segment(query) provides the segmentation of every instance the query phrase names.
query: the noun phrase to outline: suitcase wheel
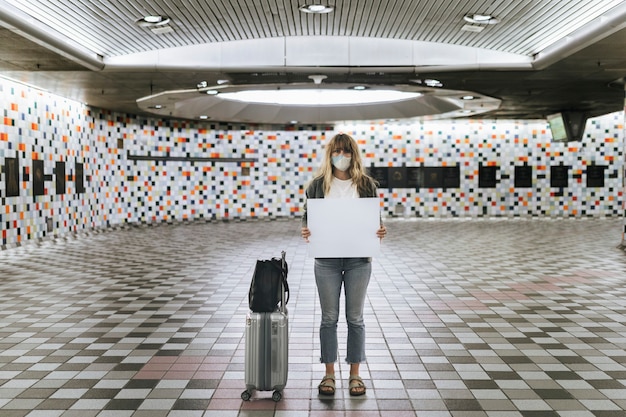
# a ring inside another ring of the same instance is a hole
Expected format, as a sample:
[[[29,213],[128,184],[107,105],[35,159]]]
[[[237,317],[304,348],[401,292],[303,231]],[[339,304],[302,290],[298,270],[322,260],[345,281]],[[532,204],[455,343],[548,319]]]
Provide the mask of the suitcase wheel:
[[[272,397],[273,401],[275,402],[279,402],[282,398],[282,393],[279,391],[274,391]]]
[[[250,391],[246,390],[242,392],[241,397],[243,401],[249,401],[251,397],[251,395]]]

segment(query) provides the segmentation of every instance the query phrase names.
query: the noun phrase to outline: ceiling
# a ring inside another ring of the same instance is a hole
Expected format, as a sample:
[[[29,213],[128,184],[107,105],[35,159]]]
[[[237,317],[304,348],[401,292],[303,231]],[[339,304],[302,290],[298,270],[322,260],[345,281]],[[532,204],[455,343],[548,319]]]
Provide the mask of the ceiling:
[[[302,13],[299,9],[306,0],[132,0],[116,1],[82,0],[0,0],[0,75],[97,107],[132,114],[194,119],[203,114],[214,120],[284,123],[288,120],[317,121],[409,117],[442,114],[518,119],[542,118],[549,114],[567,110],[583,112],[590,117],[624,109],[624,78],[626,74],[626,1],[610,0],[581,1],[577,0],[327,0],[334,10],[325,14]],[[401,105],[337,107],[310,117],[314,109],[306,107],[283,109],[238,106],[204,92],[214,88],[224,92],[256,87],[273,92],[275,88],[326,88],[345,89],[360,83],[372,89],[386,88],[421,92],[424,98]],[[146,15],[163,15],[170,21],[154,26],[138,25],[136,21]],[[462,17],[471,14],[492,15],[499,24],[468,23]],[[479,98],[470,102],[462,102],[459,96],[471,93]],[[327,76],[319,86],[308,76],[317,74]],[[426,80],[437,80],[441,84],[427,85]]]

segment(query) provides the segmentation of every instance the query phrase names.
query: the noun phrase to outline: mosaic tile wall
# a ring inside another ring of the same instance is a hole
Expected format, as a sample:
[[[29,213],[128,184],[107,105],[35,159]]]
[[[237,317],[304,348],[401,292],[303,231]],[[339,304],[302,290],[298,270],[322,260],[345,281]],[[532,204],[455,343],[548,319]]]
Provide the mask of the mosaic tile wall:
[[[318,166],[325,141],[337,131],[349,132],[359,140],[367,166],[460,166],[460,187],[451,189],[381,189],[384,216],[463,217],[496,216],[604,217],[621,215],[624,113],[620,112],[589,120],[583,141],[569,144],[551,143],[549,130],[545,121],[519,121],[467,120],[383,123],[353,123],[332,127],[316,126],[279,130],[269,127],[165,121],[101,111],[0,78],[1,109],[3,113],[0,125],[0,216],[2,247],[10,247],[34,240],[126,224],[152,223],[198,219],[269,218],[300,215],[304,186]],[[603,187],[586,187],[586,167],[591,164],[606,165]],[[567,188],[550,187],[550,166],[570,165]],[[514,188],[515,165],[532,165],[533,174],[532,187]],[[494,188],[479,188],[479,165],[497,167],[497,181]],[[6,194],[10,176],[7,159],[19,163],[18,196]],[[37,176],[34,160],[43,165],[40,194],[34,188]],[[59,162],[65,165],[65,172],[59,171]],[[85,192],[79,192],[82,177]]]

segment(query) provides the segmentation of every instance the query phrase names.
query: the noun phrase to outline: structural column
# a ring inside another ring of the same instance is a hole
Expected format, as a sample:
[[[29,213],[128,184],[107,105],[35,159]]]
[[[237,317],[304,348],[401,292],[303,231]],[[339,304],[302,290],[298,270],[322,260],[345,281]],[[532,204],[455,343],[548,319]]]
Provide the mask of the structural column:
[[[622,186],[623,190],[622,197],[622,206],[624,218],[624,222],[622,230],[622,240],[619,246],[622,250],[626,250],[626,81],[624,84],[624,108],[623,139],[622,137],[623,142],[622,144],[624,152],[624,165],[622,168]]]

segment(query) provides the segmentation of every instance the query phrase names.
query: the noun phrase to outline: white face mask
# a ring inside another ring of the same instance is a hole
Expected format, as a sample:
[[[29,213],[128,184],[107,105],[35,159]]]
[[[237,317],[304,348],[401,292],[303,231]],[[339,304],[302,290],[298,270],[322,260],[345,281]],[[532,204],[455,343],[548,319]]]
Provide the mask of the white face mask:
[[[351,162],[351,158],[344,157],[343,155],[339,155],[331,158],[332,160],[332,165],[340,171],[346,171],[350,166]]]

